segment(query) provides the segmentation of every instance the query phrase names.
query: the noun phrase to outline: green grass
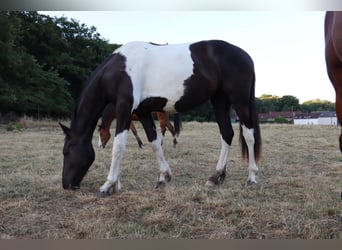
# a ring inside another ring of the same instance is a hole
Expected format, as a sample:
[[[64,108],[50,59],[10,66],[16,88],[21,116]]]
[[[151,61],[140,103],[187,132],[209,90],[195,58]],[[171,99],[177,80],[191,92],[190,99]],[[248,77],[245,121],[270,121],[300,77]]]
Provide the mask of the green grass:
[[[97,132],[95,132],[93,143],[96,153],[96,160],[84,179],[80,191],[64,191],[61,186],[63,134],[56,122],[45,122],[41,124],[31,121],[20,131],[7,131],[6,126],[0,127],[0,238],[58,239],[63,238],[82,239],[86,238],[143,239],[171,238],[218,239],[242,238],[273,239],[287,239],[291,238],[316,239],[342,238],[342,202],[340,196],[342,189],[342,156],[338,149],[338,137],[340,129],[336,127],[320,126],[262,125],[263,153],[259,166],[258,185],[246,186],[247,172],[247,161],[241,158],[238,137],[238,127],[234,124],[235,136],[229,158],[227,178],[220,186],[213,188],[204,187],[207,178],[214,173],[220,147],[220,138],[216,124],[191,122],[183,124],[177,147],[173,148],[171,134],[166,134],[163,145],[165,156],[171,166],[173,175],[170,184],[163,190],[154,190],[158,175],[157,162],[140,126],[137,122],[138,131],[144,142],[143,148],[139,149],[134,137],[130,134],[126,152],[122,162],[120,179],[122,184],[122,191],[107,198],[97,198],[96,193],[105,180],[108,173],[111,157],[111,142],[104,151],[97,147]]]

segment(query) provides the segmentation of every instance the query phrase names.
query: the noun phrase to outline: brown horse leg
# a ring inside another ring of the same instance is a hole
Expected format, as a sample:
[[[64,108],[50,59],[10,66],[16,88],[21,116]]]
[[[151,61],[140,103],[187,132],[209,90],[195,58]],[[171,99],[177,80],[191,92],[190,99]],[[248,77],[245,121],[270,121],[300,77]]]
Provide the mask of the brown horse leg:
[[[176,147],[177,142],[175,129],[174,128],[170,122],[168,118],[167,117],[166,126],[168,130],[169,130],[173,137],[173,146]]]
[[[102,118],[101,125],[99,125],[99,130],[100,134],[99,139],[99,143],[98,143],[101,148],[105,148],[105,147],[111,136],[110,129],[111,124],[116,115],[114,104],[110,103],[105,108],[102,114]]]
[[[157,117],[159,121],[160,125],[161,132],[163,137],[165,136],[166,130],[166,123],[165,116],[166,114],[161,112],[157,112]]]
[[[130,126],[130,128],[136,139],[140,148],[142,148],[142,144],[143,144],[139,136],[138,135],[137,131],[134,125],[133,121],[131,121]]]
[[[176,133],[174,128],[170,122],[168,114],[163,112],[157,112],[157,117],[159,121],[160,124],[161,132],[164,138],[166,131],[166,127],[169,130],[172,135],[174,139],[173,140],[173,146],[176,147],[177,142],[176,137]]]

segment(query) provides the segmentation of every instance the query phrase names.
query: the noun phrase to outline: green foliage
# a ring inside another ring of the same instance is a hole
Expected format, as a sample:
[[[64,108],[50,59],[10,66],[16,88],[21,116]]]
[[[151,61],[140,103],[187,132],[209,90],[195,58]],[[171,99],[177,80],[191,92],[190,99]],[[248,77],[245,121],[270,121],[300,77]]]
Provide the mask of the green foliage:
[[[13,123],[11,122],[9,122],[6,127],[6,130],[9,131],[13,131],[15,129]]]
[[[275,118],[274,123],[283,124],[289,124],[294,122],[290,121],[289,121],[285,118],[281,116],[279,116]]]
[[[12,111],[20,115],[25,114],[37,116],[69,116],[74,102],[79,96],[83,83],[100,62],[112,52],[118,46],[109,44],[106,40],[102,39],[94,27],[89,28],[85,25],[65,18],[53,18],[33,12],[1,12],[0,13],[0,26],[2,30],[0,36],[0,111],[4,113]]]
[[[286,111],[300,110],[300,108],[299,99],[293,96],[287,95],[281,97],[270,95],[261,95],[256,101],[259,113],[277,112]]]
[[[182,116],[182,120],[185,121],[194,121],[203,122],[207,121],[208,122],[212,121],[216,121],[216,120],[210,101],[208,101],[198,107],[189,111],[183,113]]]
[[[325,100],[316,99],[308,101],[304,102],[301,106],[301,110],[304,112],[321,111],[335,111],[335,103],[332,103],[332,102]]]
[[[335,111],[335,104],[328,101],[324,100],[317,99],[304,102],[303,104],[299,104],[298,98],[288,95],[281,97],[270,95],[263,95],[256,99],[256,101],[259,113],[279,112],[286,111],[300,111],[304,112],[321,111]]]

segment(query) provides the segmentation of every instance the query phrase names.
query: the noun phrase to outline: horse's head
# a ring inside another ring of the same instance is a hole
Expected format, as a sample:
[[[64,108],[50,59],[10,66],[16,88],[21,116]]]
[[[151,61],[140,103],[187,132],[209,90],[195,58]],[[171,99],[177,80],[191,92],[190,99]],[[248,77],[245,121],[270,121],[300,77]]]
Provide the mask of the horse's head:
[[[71,129],[59,123],[66,136],[63,151],[64,159],[63,164],[62,183],[64,189],[79,189],[82,180],[95,158],[95,154],[90,140],[83,137],[85,136],[74,135],[71,130]]]

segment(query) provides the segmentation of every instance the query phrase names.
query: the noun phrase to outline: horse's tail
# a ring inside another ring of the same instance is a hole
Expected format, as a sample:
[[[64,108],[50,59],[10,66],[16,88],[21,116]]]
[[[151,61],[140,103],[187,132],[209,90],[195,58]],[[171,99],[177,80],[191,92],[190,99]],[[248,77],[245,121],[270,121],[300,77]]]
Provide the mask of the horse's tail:
[[[252,85],[250,89],[249,104],[249,117],[252,127],[254,130],[254,155],[257,162],[260,159],[261,153],[261,138],[259,122],[257,108],[256,109],[255,92],[255,75],[253,75],[253,81]],[[240,123],[240,138],[242,149],[242,153],[243,157],[244,157],[248,156],[247,151],[248,153],[248,150],[246,142],[243,136],[241,121]]]
[[[177,114],[174,114],[173,119],[174,123],[175,135],[178,136],[179,136],[181,128],[182,128],[181,115],[179,113],[175,113]]]

